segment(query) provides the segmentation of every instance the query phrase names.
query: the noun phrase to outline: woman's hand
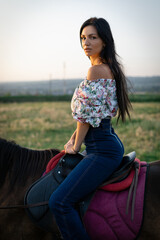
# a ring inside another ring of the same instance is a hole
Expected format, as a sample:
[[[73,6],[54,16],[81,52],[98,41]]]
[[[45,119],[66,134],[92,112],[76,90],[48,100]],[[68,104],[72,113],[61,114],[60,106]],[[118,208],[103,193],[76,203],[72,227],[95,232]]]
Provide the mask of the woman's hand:
[[[64,149],[68,148],[66,147],[72,145],[72,147],[73,147],[75,140],[76,139],[71,139],[64,145]]]
[[[81,146],[87,133],[89,129],[89,126],[91,126],[87,123],[82,123],[77,121],[77,128],[76,130],[70,139],[65,145],[64,147],[65,151],[65,153],[74,154],[78,153],[78,152],[81,148]]]
[[[65,153],[73,154],[77,154],[77,151],[74,150],[73,144],[68,144],[67,146],[67,143],[64,147],[65,151]]]
[[[74,154],[75,154],[75,151],[73,150],[74,142],[75,142],[74,139],[70,139],[64,146],[65,153]]]

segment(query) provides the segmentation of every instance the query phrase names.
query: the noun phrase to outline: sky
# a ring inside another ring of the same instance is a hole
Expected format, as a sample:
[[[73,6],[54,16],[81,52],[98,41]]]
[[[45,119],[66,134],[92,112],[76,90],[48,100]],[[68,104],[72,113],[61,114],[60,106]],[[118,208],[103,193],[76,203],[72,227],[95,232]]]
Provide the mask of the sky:
[[[160,76],[160,0],[100,0],[96,1],[92,0],[15,0],[0,0],[0,82],[26,81],[30,81],[54,79],[83,78],[87,75],[87,71],[91,64],[89,60],[85,55],[81,47],[79,37],[79,30],[84,21],[91,17],[100,17],[104,18],[109,22],[115,42],[117,52],[124,67],[126,76]]]

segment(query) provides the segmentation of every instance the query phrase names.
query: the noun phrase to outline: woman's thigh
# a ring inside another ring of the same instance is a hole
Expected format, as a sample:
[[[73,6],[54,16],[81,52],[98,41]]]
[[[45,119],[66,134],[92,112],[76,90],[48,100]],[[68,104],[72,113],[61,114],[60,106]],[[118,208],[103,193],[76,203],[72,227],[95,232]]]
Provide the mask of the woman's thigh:
[[[93,191],[107,179],[114,171],[117,167],[118,167],[119,163],[118,161],[104,155],[96,154],[89,154],[77,165],[67,177],[53,194],[56,199],[62,203],[66,203],[68,202],[72,204],[76,203],[88,194]]]

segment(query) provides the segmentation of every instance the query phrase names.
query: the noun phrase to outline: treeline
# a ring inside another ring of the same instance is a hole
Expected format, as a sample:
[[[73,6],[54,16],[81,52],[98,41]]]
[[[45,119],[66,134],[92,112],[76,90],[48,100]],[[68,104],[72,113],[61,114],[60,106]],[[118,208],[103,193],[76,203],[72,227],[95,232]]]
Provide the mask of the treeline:
[[[18,103],[25,102],[46,102],[67,101],[71,101],[72,95],[56,95],[58,96],[52,95],[20,95],[18,96],[0,96],[0,102],[3,103],[9,103],[20,102]],[[130,94],[129,97],[132,103],[133,102],[160,102],[160,94]]]
[[[73,93],[75,89],[80,83],[84,79],[72,79],[58,80],[54,79],[56,80],[35,81],[17,82],[0,82],[0,96],[8,96],[29,95],[37,96],[42,95],[61,95],[65,94],[69,95],[73,94]],[[129,77],[128,75],[127,79],[128,87],[130,91],[138,94],[143,94],[141,93],[148,94],[156,94],[160,93],[160,76],[144,77]]]

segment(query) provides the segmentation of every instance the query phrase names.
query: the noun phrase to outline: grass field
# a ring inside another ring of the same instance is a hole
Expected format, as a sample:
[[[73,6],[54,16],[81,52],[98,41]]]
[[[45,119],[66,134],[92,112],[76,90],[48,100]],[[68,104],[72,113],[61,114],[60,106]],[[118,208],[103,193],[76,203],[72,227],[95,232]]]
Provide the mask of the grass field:
[[[76,126],[76,122],[72,119],[70,107],[70,102],[66,101],[62,102],[35,102],[29,103],[25,102],[21,103],[0,103],[0,137],[3,138],[13,140],[20,145],[30,148],[39,149],[54,148],[63,149],[63,147],[73,132]],[[123,142],[125,147],[125,153],[135,150],[137,154],[137,157],[144,161],[152,161],[160,159],[160,102],[144,102],[142,103],[133,103],[133,110],[131,116],[132,120],[128,121],[124,124],[120,123],[116,127],[116,119],[114,119],[113,124],[116,131]]]

